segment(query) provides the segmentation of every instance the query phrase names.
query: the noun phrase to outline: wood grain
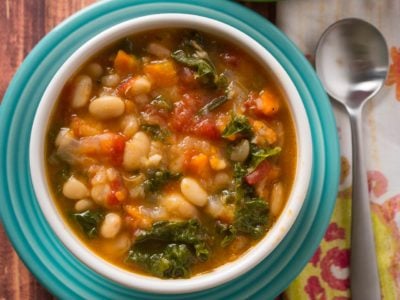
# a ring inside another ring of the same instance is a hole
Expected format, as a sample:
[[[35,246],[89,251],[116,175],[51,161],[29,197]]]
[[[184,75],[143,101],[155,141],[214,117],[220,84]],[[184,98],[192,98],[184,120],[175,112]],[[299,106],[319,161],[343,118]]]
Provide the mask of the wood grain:
[[[96,1],[94,0],[4,0],[0,0],[0,45],[0,63],[1,67],[0,86],[0,99],[2,99],[9,83],[18,67],[26,56],[39,41],[43,36],[68,16]],[[13,249],[2,226],[0,224],[0,300],[33,299],[54,299],[52,295],[43,288],[26,268]],[[270,3],[254,3],[245,5],[255,10],[273,22],[275,21],[275,5]]]

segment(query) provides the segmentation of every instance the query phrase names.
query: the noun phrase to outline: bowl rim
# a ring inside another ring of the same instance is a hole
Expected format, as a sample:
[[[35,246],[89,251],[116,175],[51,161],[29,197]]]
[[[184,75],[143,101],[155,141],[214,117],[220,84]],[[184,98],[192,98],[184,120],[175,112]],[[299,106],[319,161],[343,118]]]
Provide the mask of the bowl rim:
[[[45,90],[35,115],[30,138],[29,156],[30,168],[34,190],[41,209],[47,221],[63,244],[81,261],[92,269],[113,281],[135,289],[166,294],[175,293],[187,293],[199,291],[218,286],[240,276],[251,269],[269,255],[290,230],[298,215],[306,197],[311,176],[312,162],[312,152],[311,133],[307,115],[299,94],[294,84],[284,69],[270,53],[251,37],[228,24],[206,17],[185,13],[163,13],[144,16],[117,24],[96,35],[85,43],[69,57],[55,74]],[[198,275],[189,279],[179,279],[167,280],[138,274],[124,270],[105,261],[90,250],[72,233],[70,228],[62,218],[48,190],[48,184],[45,173],[44,156],[44,149],[45,133],[48,127],[48,116],[51,112],[65,82],[95,53],[123,37],[132,34],[159,28],[164,28],[167,21],[168,28],[179,27],[187,27],[198,28],[202,31],[209,32],[217,36],[227,34],[237,42],[242,41],[242,48],[256,57],[267,68],[275,75],[287,97],[295,126],[298,155],[295,178],[288,201],[280,216],[266,236],[238,259],[233,262],[225,264],[210,272]],[[153,284],[157,285],[156,291]],[[299,104],[293,107],[293,103]]]

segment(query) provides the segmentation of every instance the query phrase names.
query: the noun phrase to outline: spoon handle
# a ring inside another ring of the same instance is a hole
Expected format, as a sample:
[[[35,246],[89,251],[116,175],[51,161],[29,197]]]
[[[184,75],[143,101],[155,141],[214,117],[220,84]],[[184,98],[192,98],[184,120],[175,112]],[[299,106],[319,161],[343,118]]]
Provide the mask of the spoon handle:
[[[380,300],[381,298],[379,278],[377,266],[374,238],[370,208],[367,180],[362,139],[362,110],[360,107],[358,110],[350,111],[350,120],[352,132],[352,146],[353,176],[352,201],[351,245],[350,272],[351,288],[352,300]]]

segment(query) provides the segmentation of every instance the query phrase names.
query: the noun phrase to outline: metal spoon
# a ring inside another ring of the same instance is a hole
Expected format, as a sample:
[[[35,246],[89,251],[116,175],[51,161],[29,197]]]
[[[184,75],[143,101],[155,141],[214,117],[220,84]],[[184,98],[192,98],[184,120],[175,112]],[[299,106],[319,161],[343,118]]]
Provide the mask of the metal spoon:
[[[362,20],[352,18],[339,21],[332,25],[323,33],[316,50],[316,70],[328,94],[342,104],[349,114],[352,134],[353,185],[352,192],[351,254],[350,265],[351,294],[353,300],[380,300],[381,296],[374,241],[370,212],[366,171],[362,139],[362,110],[366,102],[374,96],[381,89],[386,77],[389,63],[387,46],[384,38],[374,26]]]

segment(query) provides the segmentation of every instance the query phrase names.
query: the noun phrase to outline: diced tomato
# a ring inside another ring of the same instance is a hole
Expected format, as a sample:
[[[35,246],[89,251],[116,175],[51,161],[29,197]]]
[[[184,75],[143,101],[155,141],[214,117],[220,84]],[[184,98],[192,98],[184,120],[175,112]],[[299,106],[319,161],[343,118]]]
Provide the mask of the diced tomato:
[[[115,180],[111,181],[110,185],[111,189],[111,191],[107,198],[107,204],[111,206],[117,205],[124,201],[125,200],[127,196],[127,192],[125,188],[121,179],[122,178],[116,178]]]
[[[173,129],[178,132],[186,132],[187,129],[192,127],[193,126],[195,111],[188,101],[179,101],[175,103],[173,113],[170,124]]]
[[[193,131],[196,135],[213,140],[219,139],[221,136],[220,132],[216,126],[216,122],[210,119],[211,118],[206,118],[195,125]]]
[[[110,152],[111,162],[112,160],[113,165],[118,166],[122,165],[123,160],[123,156],[125,147],[125,138],[119,135],[115,135],[113,139],[113,145]]]
[[[198,94],[198,97],[184,94],[184,99],[175,103],[170,123],[170,126],[174,131],[182,133],[192,134],[196,136],[213,140],[220,138],[220,132],[217,127],[216,122],[214,119],[215,117],[211,115],[202,116],[198,116],[197,113],[201,106],[203,101]]]
[[[258,183],[264,179],[268,174],[271,169],[271,164],[267,161],[263,161],[255,170],[246,176],[245,177],[245,181],[250,185],[254,185]]]
[[[80,143],[80,154],[90,156],[102,161],[110,162],[113,166],[119,166],[122,164],[125,145],[125,139],[123,136],[113,133],[102,133],[102,134],[86,137],[81,138]]]
[[[107,198],[107,204],[110,206],[114,206],[119,204],[120,203],[115,195],[115,191],[111,191]]]

